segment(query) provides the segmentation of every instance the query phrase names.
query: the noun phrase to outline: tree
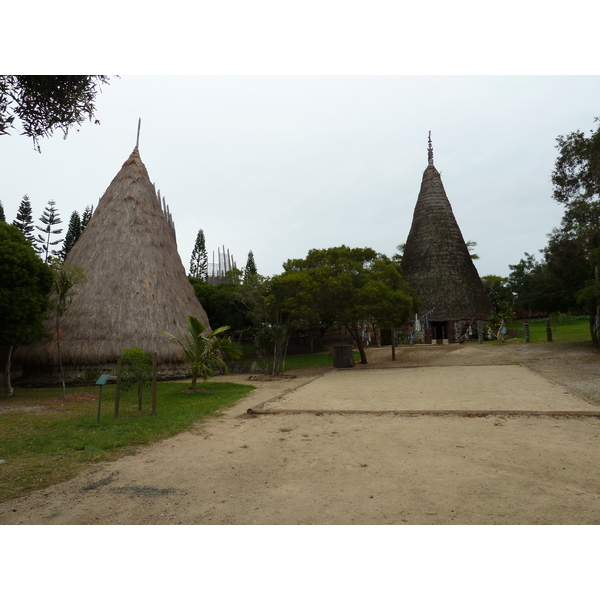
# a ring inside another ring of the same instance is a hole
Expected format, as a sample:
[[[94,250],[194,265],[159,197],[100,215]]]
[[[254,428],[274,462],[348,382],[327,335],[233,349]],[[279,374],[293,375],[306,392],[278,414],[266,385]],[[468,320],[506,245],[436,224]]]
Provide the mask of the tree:
[[[248,254],[246,265],[244,271],[244,280],[246,280],[252,276],[257,275],[257,268],[255,262],[254,255],[251,249]]]
[[[4,208],[1,199],[0,202],[0,221],[2,222],[6,222],[6,220]]]
[[[45,257],[47,263],[50,252],[50,246],[54,246],[65,240],[62,239],[51,241],[51,236],[60,234],[63,229],[53,229],[54,226],[62,223],[57,211],[54,200],[50,200],[40,219],[40,221],[46,226],[44,227],[37,226],[35,227],[45,235],[38,234],[36,241],[40,243],[42,253]],[[56,256],[60,253],[55,250],[52,250],[51,254]]]
[[[554,200],[566,207],[562,222],[563,233],[579,240],[585,249],[585,260],[594,269],[595,281],[600,282],[600,204],[600,124],[596,130],[591,130],[588,138],[580,130],[556,138],[559,153],[552,176],[553,194]],[[600,296],[596,304],[596,320],[600,322]],[[594,335],[591,327],[593,343],[599,345],[598,337]],[[595,122],[599,123],[600,119],[596,117]],[[590,324],[594,317],[590,316]],[[589,302],[589,292],[586,296]]]
[[[273,360],[271,372],[274,375],[284,370],[289,340],[294,330],[308,330],[319,320],[319,316],[315,309],[314,297],[315,293],[314,284],[307,272],[290,271],[273,277],[265,282],[266,286],[266,292],[262,306],[262,321],[257,332],[257,348],[262,354],[265,361],[270,352]]]
[[[491,300],[495,310],[499,311],[501,302],[507,302],[512,306],[513,297],[510,289],[508,286],[508,278],[504,278],[496,275],[486,275],[481,278],[484,288]]]
[[[65,264],[60,261],[51,259],[51,265],[54,277],[53,286],[54,298],[52,302],[52,307],[55,314],[55,323],[57,347],[63,390],[63,399],[66,394],[66,386],[62,359],[62,355],[60,341],[60,318],[67,312],[71,299],[75,292],[74,287],[77,283],[85,280],[86,276],[82,268],[78,266]]]
[[[109,83],[109,78],[102,75],[74,75],[34,76],[24,75],[20,76],[2,75],[0,79],[0,135],[9,135],[12,130],[17,130],[16,123],[20,121],[23,134],[31,138],[37,151],[41,151],[39,143],[40,138],[49,137],[57,130],[62,130],[65,138],[72,127],[79,126],[87,119],[99,124],[98,120],[94,119],[96,109],[95,104],[96,96],[101,90],[101,86]]]
[[[362,292],[362,303],[369,307],[369,311],[378,326],[392,331],[392,360],[395,361],[396,329],[407,322],[411,314],[415,312],[414,293],[403,279],[400,266],[393,260],[381,257],[373,265],[373,279],[367,282]]]
[[[511,271],[508,278],[508,286],[514,298],[514,308],[537,312],[551,312],[555,309],[557,301],[560,301],[555,284],[545,262],[539,261],[531,254],[525,252],[525,258],[520,260],[516,265],[508,265]]]
[[[207,253],[204,233],[202,229],[200,229],[197,235],[195,245],[191,257],[189,275],[193,277],[202,279],[206,281],[208,274],[208,257]]]
[[[312,281],[312,296],[313,310],[319,313],[321,319],[334,322],[347,329],[356,344],[361,357],[361,363],[366,364],[367,360],[360,328],[361,321],[372,316],[376,301],[376,296],[373,292],[373,280],[385,283],[378,270],[378,265],[392,263],[389,259],[370,248],[350,248],[345,246],[321,250],[311,250],[305,259],[287,261],[284,265],[285,272],[298,272],[307,271]],[[384,288],[379,286],[380,291]]]
[[[165,332],[160,332],[179,344],[184,352],[184,359],[190,368],[192,377],[191,390],[196,390],[197,377],[201,377],[206,381],[217,370],[228,372],[226,361],[231,358],[239,358],[242,354],[232,340],[226,337],[222,338],[217,337],[222,333],[229,330],[229,326],[219,327],[206,336],[207,327],[195,317],[190,315],[188,325],[188,336],[184,339],[180,339],[172,334]]]
[[[59,254],[61,259],[65,260],[68,254],[80,236],[82,231],[82,223],[78,211],[73,211],[70,218],[67,232],[64,240],[62,249]]]
[[[476,245],[477,247],[477,242],[470,240],[465,243],[470,255],[471,260],[479,260],[480,256],[476,253],[474,252]]]
[[[31,204],[28,196],[26,193],[23,197],[18,210],[16,218],[12,224],[18,228],[30,242],[34,249],[38,251],[37,241],[33,233],[34,229],[35,229],[33,221]]]
[[[239,331],[248,329],[252,326],[252,322],[247,316],[248,309],[237,296],[236,291],[240,286],[223,282],[217,285],[212,285],[203,280],[190,277],[189,279],[194,289],[197,298],[206,312],[212,327],[217,327],[229,325],[233,331]]]
[[[0,221],[0,348],[5,356],[6,388],[7,398],[11,395],[10,371],[12,351],[16,346],[29,344],[45,336],[44,320],[49,304],[48,296],[52,288],[53,280],[52,271],[39,257],[19,229],[14,226]]]
[[[121,379],[124,389],[128,389],[137,384],[138,406],[138,411],[142,410],[143,387],[149,384],[152,377],[152,359],[151,354],[137,347],[124,350],[122,356],[122,368]]]
[[[91,219],[93,215],[93,205],[87,205],[84,210],[81,216],[81,234]]]

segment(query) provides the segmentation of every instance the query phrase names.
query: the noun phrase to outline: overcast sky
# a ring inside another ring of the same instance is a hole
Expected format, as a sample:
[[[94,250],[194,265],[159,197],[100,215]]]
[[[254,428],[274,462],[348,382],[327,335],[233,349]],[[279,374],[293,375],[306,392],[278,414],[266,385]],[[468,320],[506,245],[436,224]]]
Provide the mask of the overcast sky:
[[[95,205],[135,146],[138,117],[142,118],[140,153],[152,180],[167,200],[175,221],[180,255],[187,271],[197,231],[203,228],[209,254],[225,245],[242,269],[251,249],[261,275],[279,274],[287,258],[303,258],[310,249],[336,246],[369,247],[391,256],[408,235],[423,172],[427,165],[427,136],[432,131],[434,159],[465,240],[477,241],[479,275],[509,275],[509,265],[542,248],[551,229],[559,224],[563,210],[553,202],[550,178],[556,156],[555,137],[575,130],[590,131],[599,112],[600,76],[121,76],[103,88],[97,103],[98,126],[87,122],[65,140],[58,134],[41,142],[42,154],[35,152],[30,139],[17,135],[0,137],[0,195],[9,223],[14,219],[23,194],[30,196],[36,223],[49,200],[54,199],[66,229],[71,212]]]

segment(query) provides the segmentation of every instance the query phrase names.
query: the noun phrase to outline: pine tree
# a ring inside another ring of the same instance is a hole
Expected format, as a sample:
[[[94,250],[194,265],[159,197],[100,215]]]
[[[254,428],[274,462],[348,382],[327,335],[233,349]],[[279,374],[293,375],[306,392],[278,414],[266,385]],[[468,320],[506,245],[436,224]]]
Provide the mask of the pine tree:
[[[60,252],[55,250],[50,251],[50,246],[54,246],[65,240],[62,239],[51,241],[51,236],[60,234],[63,229],[53,229],[54,226],[62,223],[57,211],[54,200],[50,200],[40,219],[40,220],[46,227],[35,226],[40,231],[45,235],[38,234],[37,240],[41,245],[41,252],[44,257],[45,262],[48,262],[49,253],[56,256],[60,254]]]
[[[202,228],[198,232],[194,248],[191,257],[190,268],[189,272],[190,276],[206,280],[208,273],[208,255],[206,249],[205,238]]]
[[[248,279],[252,276],[257,274],[257,268],[255,263],[254,256],[251,249],[248,254],[247,262],[244,271],[244,280]]]
[[[33,221],[31,204],[28,195],[25,194],[20,204],[16,218],[13,222],[12,225],[16,226],[25,236],[26,238],[32,245],[35,250],[39,251],[35,236],[33,234],[34,229],[35,229]]]
[[[0,201],[0,221],[5,222],[6,222],[6,219],[4,210],[3,205],[1,199]]]
[[[81,216],[81,233],[82,233],[92,217],[93,213],[93,205],[88,205],[90,206],[86,206]]]
[[[78,211],[74,211],[71,215],[67,232],[64,241],[62,249],[59,254],[61,259],[65,260],[68,254],[81,234],[82,230],[82,226],[80,217]]]

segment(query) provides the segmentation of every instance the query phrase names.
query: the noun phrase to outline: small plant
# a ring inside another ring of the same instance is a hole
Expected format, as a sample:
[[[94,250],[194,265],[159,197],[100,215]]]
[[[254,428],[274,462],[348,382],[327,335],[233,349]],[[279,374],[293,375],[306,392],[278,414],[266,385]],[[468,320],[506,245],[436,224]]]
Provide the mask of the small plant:
[[[100,371],[94,368],[89,368],[82,372],[82,379],[85,386],[90,386],[94,384],[98,379],[102,373]]]
[[[123,389],[127,390],[137,384],[138,398],[138,410],[142,411],[142,403],[143,387],[150,383],[152,376],[152,359],[151,354],[139,348],[136,347],[124,350],[122,357],[122,363],[121,384]]]
[[[228,372],[226,360],[240,358],[241,352],[230,338],[219,338],[218,335],[230,329],[229,325],[220,327],[205,336],[206,326],[195,317],[190,315],[188,319],[188,336],[182,340],[167,332],[160,332],[179,344],[184,352],[184,357],[190,368],[192,377],[191,390],[196,390],[197,377],[201,377],[206,381],[216,371]]]

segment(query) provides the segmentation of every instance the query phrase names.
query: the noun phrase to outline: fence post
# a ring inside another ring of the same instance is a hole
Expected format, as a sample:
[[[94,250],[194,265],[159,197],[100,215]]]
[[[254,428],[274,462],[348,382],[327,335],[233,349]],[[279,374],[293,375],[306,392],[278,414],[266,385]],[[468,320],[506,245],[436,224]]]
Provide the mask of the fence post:
[[[529,324],[528,322],[524,322],[523,324],[525,339],[525,343],[530,343],[530,335]]]
[[[552,342],[553,341],[552,337],[552,333],[551,326],[550,318],[547,318],[546,321],[546,326],[547,340],[548,342]]]
[[[117,363],[117,374],[115,396],[114,418],[118,418],[119,414],[120,402],[121,375],[121,356],[119,356]]]
[[[152,356],[152,415],[156,415],[156,402],[157,398],[156,397],[157,363],[157,354],[155,351]]]

